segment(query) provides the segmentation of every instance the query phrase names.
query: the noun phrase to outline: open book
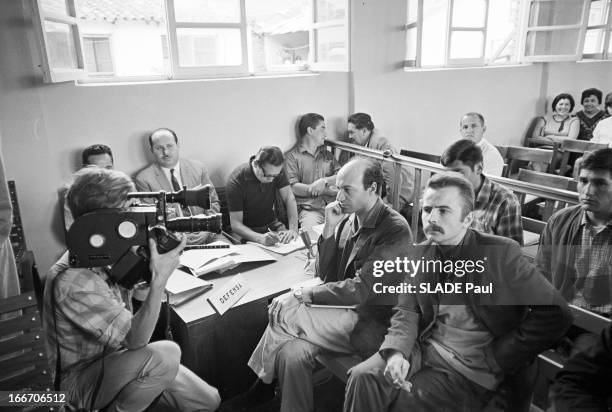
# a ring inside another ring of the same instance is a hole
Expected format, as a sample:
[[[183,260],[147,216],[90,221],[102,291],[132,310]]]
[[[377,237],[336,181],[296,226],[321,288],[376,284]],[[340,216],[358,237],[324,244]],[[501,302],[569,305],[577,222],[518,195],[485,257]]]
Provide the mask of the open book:
[[[207,291],[212,288],[212,284],[180,269],[176,269],[169,278],[165,288],[169,296],[169,303],[172,305],[179,305]]]

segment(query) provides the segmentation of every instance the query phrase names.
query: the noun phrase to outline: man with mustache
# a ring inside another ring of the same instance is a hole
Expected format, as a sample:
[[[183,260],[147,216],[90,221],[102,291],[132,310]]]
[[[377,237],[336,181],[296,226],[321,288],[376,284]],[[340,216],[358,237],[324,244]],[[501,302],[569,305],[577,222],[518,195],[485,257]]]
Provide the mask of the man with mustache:
[[[176,192],[182,189],[183,185],[190,189],[198,188],[207,184],[211,186],[210,197],[210,208],[213,212],[220,213],[220,204],[217,194],[204,165],[196,161],[183,158],[179,158],[179,144],[177,135],[173,130],[166,128],[161,128],[152,132],[149,136],[149,147],[155,159],[153,163],[137,174],[134,180],[137,190],[143,192],[150,192],[163,190],[169,192]],[[213,238],[214,234],[208,232],[190,233],[187,237],[189,245],[207,243]],[[177,214],[187,216],[203,213],[204,209],[197,206],[192,206],[181,208],[176,206]]]
[[[326,206],[324,229],[318,241],[319,254],[317,263],[320,277],[327,283],[315,287],[299,289],[274,299],[269,309],[270,322],[248,364],[264,383],[269,384],[277,377],[282,391],[281,412],[308,412],[313,410],[312,371],[315,365],[315,356],[323,350],[344,353],[372,354],[381,342],[391,314],[392,304],[377,301],[372,285],[382,280],[374,276],[375,261],[393,260],[412,245],[412,234],[405,219],[381,200],[380,193],[384,181],[381,164],[368,159],[355,159],[343,166],[337,176],[338,193],[335,201]],[[309,307],[310,303],[326,305],[357,305],[357,309]],[[254,393],[264,386],[260,384],[251,389]],[[245,406],[252,408],[254,401]]]
[[[537,354],[553,345],[565,332],[571,323],[571,313],[559,293],[522,255],[519,245],[511,240],[470,229],[474,199],[473,188],[467,179],[454,171],[435,174],[429,181],[423,194],[422,213],[426,242],[414,249],[413,260],[451,262],[456,269],[452,271],[436,269],[406,276],[405,282],[418,288],[400,295],[388,332],[379,351],[367,360],[349,370],[344,411],[475,411],[482,410],[505,378],[518,379],[517,372],[523,373]],[[467,286],[469,281],[478,284],[492,284],[492,294],[431,292],[421,290],[419,284],[432,288],[449,284]],[[459,273],[459,267],[467,268],[466,262],[480,261],[484,262],[483,272]],[[525,395],[531,389],[524,386],[513,393]],[[506,410],[523,410],[512,404]],[[517,402],[518,395],[507,400]]]
[[[608,317],[612,314],[612,273],[610,269],[610,263],[612,247],[612,149],[601,149],[585,155],[580,167],[578,180],[579,204],[559,211],[550,218],[542,234],[536,262],[542,272],[570,303]],[[597,339],[596,335],[569,332],[577,350],[591,346]]]

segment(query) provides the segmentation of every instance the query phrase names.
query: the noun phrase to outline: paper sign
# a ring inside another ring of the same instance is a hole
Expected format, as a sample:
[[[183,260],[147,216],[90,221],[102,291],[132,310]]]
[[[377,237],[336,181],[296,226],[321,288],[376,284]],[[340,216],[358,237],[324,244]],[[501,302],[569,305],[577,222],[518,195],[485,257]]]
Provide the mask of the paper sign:
[[[230,279],[229,281],[222,285],[207,298],[209,302],[218,313],[222,315],[239,301],[250,289],[240,274],[238,274]]]

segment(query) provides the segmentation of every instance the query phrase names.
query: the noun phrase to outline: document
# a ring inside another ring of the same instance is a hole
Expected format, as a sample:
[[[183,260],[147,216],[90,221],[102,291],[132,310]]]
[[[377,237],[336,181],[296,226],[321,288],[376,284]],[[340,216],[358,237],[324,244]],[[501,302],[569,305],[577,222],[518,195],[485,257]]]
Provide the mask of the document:
[[[225,242],[217,241],[209,244],[209,246],[220,245],[227,245],[227,247],[216,249],[195,249],[184,251],[180,257],[180,264],[196,272],[203,266],[218,258],[229,255],[235,251],[235,246]]]
[[[166,285],[166,291],[169,296],[169,303],[172,305],[178,305],[203,293],[212,288],[212,283],[201,279],[177,268],[170,276]]]
[[[215,271],[220,272],[233,268],[239,264],[249,262],[272,261],[276,261],[277,259],[263,250],[253,245],[246,244],[244,245],[240,245],[232,246],[233,252],[229,254],[213,260],[208,263],[203,265],[196,269],[191,269],[196,276],[201,276]]]
[[[286,255],[297,250],[303,249],[306,247],[304,243],[301,238],[297,238],[286,244],[280,243],[270,246],[257,243],[253,242],[248,242],[248,244],[254,245],[258,247],[278,253],[282,255]]]

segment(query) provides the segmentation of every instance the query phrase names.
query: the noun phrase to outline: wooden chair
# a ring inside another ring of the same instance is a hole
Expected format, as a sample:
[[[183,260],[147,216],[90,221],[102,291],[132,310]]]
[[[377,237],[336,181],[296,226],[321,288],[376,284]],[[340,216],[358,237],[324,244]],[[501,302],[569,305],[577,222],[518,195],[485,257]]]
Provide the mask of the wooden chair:
[[[517,178],[517,180],[556,189],[568,190],[571,179],[566,177],[533,171],[524,169],[520,169]],[[521,205],[523,212],[530,207],[544,200],[544,206],[541,210],[541,221],[547,221],[553,213],[565,207],[567,203],[555,201],[550,199],[544,199],[518,192],[516,194]]]
[[[521,162],[524,163],[531,162],[540,163],[544,163],[548,165],[547,172],[550,172],[551,166],[554,156],[554,151],[543,149],[531,148],[516,146],[507,146],[506,151],[505,161],[508,166],[505,175],[502,177],[508,177],[519,167]]]
[[[0,300],[0,339],[0,389],[7,391],[27,390],[32,391],[47,391],[53,388],[50,371],[46,354],[44,336],[42,331],[40,314],[37,306],[37,302],[34,291]]]
[[[575,157],[571,154],[582,155],[586,152],[608,148],[608,143],[596,143],[580,140],[572,140],[568,139],[563,141],[560,146],[555,149],[557,153],[557,158],[561,158],[561,164],[557,174],[565,176],[569,169],[570,169],[575,165],[569,164],[571,159]]]

